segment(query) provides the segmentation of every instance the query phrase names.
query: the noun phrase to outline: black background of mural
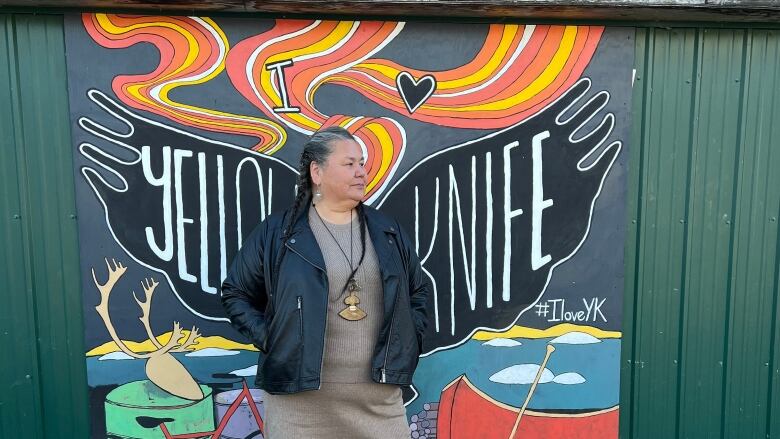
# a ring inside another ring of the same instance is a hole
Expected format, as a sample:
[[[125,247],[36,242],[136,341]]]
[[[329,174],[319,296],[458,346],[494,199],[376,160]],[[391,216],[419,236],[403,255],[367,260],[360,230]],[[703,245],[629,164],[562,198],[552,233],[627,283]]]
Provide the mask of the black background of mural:
[[[588,81],[580,81],[561,99],[524,123],[466,145],[453,148],[423,161],[391,190],[381,205],[381,210],[393,212],[407,231],[415,231],[415,189],[419,190],[419,254],[423,257],[430,244],[432,249],[425,267],[436,281],[438,293],[438,306],[434,306],[434,296],[430,296],[428,308],[430,317],[438,307],[440,330],[436,331],[433,323],[429,326],[424,353],[462,341],[476,328],[503,328],[513,323],[522,311],[537,300],[546,283],[551,269],[563,259],[571,255],[584,237],[590,220],[591,205],[609,168],[620,149],[605,141],[612,128],[609,118],[593,132],[576,129],[592,117],[601,121],[605,116],[597,111],[607,100],[607,94],[600,94],[590,101],[578,98],[588,89]],[[541,212],[542,235],[540,255],[550,254],[551,260],[537,269],[532,269],[531,259],[533,168],[536,164],[543,168],[543,198],[553,200],[553,204]],[[505,178],[510,178],[510,210],[522,209],[523,213],[511,219],[511,239],[505,229]],[[542,141],[540,163],[533,164],[531,143],[533,136],[548,131],[549,137]],[[504,271],[510,272],[510,300],[502,299]],[[505,239],[510,239],[511,257],[508,267],[504,265]],[[487,191],[493,200],[492,219],[488,221],[486,209]],[[577,165],[586,156],[593,166],[581,172]],[[488,152],[490,156],[491,180],[489,188],[485,178]],[[468,284],[476,297],[474,310],[470,305]],[[507,164],[504,146],[519,142],[517,147],[510,149]],[[474,285],[468,273],[472,264],[476,265]],[[473,241],[471,229],[473,206],[476,213]],[[490,249],[492,270],[488,270],[486,249]],[[488,307],[487,295],[492,295],[492,307]],[[451,187],[453,180],[457,185],[457,196]],[[476,248],[473,260],[471,254],[472,242]],[[559,125],[555,122],[558,117],[566,122]],[[492,272],[491,284],[487,278],[488,271]],[[439,186],[437,203],[436,179]],[[438,218],[438,226],[434,226],[434,218]],[[504,173],[511,168],[511,177]]]
[[[599,112],[609,98],[605,92],[588,101],[582,98],[591,82],[582,80],[562,98],[528,121],[463,146],[454,147],[423,161],[388,192],[379,209],[397,217],[407,231],[418,230],[410,200],[415,200],[415,188],[419,189],[419,238],[421,255],[431,245],[430,261],[424,265],[437,284],[438,298],[430,297],[429,316],[438,316],[439,330],[430,324],[424,353],[463,341],[476,328],[502,328],[514,322],[518,315],[538,298],[546,284],[551,269],[563,259],[569,257],[583,239],[590,221],[591,205],[605,175],[619,150],[605,142],[612,132],[611,116]],[[217,291],[220,283],[220,203],[224,206],[226,261],[231,261],[239,247],[238,218],[245,238],[273,203],[283,207],[291,204],[296,173],[278,161],[240,149],[202,140],[142,119],[97,92],[89,93],[97,104],[120,116],[132,126],[127,134],[110,131],[86,118],[81,120],[81,126],[103,141],[100,155],[87,148],[85,154],[125,178],[127,189],[119,191],[97,176],[96,165],[81,168],[106,208],[107,218],[116,239],[130,255],[145,265],[166,273],[176,293],[190,309],[207,318],[225,318]],[[537,188],[539,196],[554,202],[541,212],[541,255],[550,254],[551,260],[537,269],[531,268],[531,249],[533,173],[536,166],[542,167],[543,186]],[[120,148],[134,156],[143,145],[149,148],[149,170],[156,179],[165,174],[162,163],[168,167],[170,213],[163,213],[164,187],[149,184],[140,159],[120,161],[105,159],[111,148]],[[511,187],[509,210],[522,209],[523,213],[511,219],[510,266],[504,266],[505,243],[509,236],[504,227],[506,208],[504,204],[506,183]],[[151,250],[145,230],[149,226],[154,232],[156,246],[169,248],[171,259],[162,259]],[[474,284],[470,286],[477,298],[474,310],[470,306],[467,275],[461,267],[476,264]],[[537,164],[532,158],[532,137],[546,131]],[[206,286],[201,283],[201,246],[208,248]],[[163,158],[163,147],[185,146],[188,156],[177,160],[175,149]],[[502,278],[507,270],[511,276],[509,301],[502,298]],[[475,210],[475,259],[471,260],[471,209]],[[576,130],[591,118],[605,121],[593,131]],[[492,283],[486,286],[488,270],[484,250],[491,247]],[[589,169],[580,171],[577,166],[584,158],[601,158]],[[492,220],[488,221],[485,203],[488,191],[493,201]],[[193,281],[184,280],[179,272],[182,258]],[[168,244],[163,244],[167,222],[172,232]],[[193,222],[177,226],[179,217],[189,218]],[[490,174],[486,173],[486,154],[490,154]],[[220,185],[217,156],[223,163]],[[199,230],[207,223],[205,243]],[[486,306],[486,294],[492,294],[492,306]],[[223,186],[223,201],[218,198],[218,186]],[[505,145],[518,144],[505,155]],[[181,176],[176,176],[176,162],[180,162]],[[259,165],[260,179],[250,160]],[[487,188],[486,175],[493,176]],[[462,245],[467,251],[466,259],[462,255]],[[474,193],[469,189],[473,177]],[[439,185],[437,202],[436,179]]]
[[[576,301],[587,294],[611,298],[602,308],[609,321],[590,323],[604,329],[619,329],[621,320],[622,252],[625,217],[624,196],[627,153],[624,149],[610,173],[594,212],[594,225],[587,241],[571,260],[557,268],[544,298],[566,298]],[[68,16],[67,37],[69,59],[101,59],[100,64],[69,63],[69,80],[74,132],[74,147],[85,141],[97,143],[95,138],[78,126],[78,117],[86,116],[116,129],[121,128],[86,96],[87,91],[96,88],[111,96],[111,79],[118,73],[138,73],[150,71],[157,59],[156,52],[146,44],[112,51],[98,47],[85,33],[77,16]],[[348,114],[393,117],[405,127],[409,144],[394,178],[399,179],[416,163],[441,149],[486,135],[488,131],[446,128],[416,121],[377,106],[352,90],[325,84],[315,98],[315,105],[326,114]],[[398,37],[378,54],[413,68],[434,70],[453,67],[469,59],[478,48],[486,27],[423,23],[409,23]],[[616,114],[616,128],[611,138],[625,140],[628,134],[630,89],[624,85],[630,81],[633,31],[609,27],[585,75],[593,79],[593,88],[588,95],[607,88],[613,96],[603,111]],[[77,174],[78,205],[80,217],[82,276],[87,280],[92,266],[100,266],[103,256],[124,256],[124,251],[114,242],[105,225],[105,217],[94,193],[81,175]],[[258,113],[233,90],[225,74],[204,85],[177,89],[172,97],[180,101],[251,115]],[[152,315],[153,327],[165,330],[173,319],[181,320],[183,325],[197,324],[206,335],[219,334],[237,340],[241,338],[223,322],[210,322],[190,315],[165,285],[161,285],[156,294]],[[138,310],[129,290],[139,289],[138,280],[156,273],[141,265],[125,259],[130,268],[120,287],[127,292],[112,298],[112,311],[123,338],[143,337],[143,330],[137,320]],[[98,297],[91,283],[85,283],[85,332],[87,348],[91,348],[109,339],[93,309]],[[270,27],[270,20],[217,19],[226,30],[232,43]],[[289,130],[289,143],[274,156],[288,163],[294,163],[304,136]],[[252,143],[252,139],[185,128],[200,135],[245,147]],[[523,307],[519,302],[499,312],[500,293],[495,293],[493,315],[499,320],[512,320]],[[556,325],[528,310],[517,323],[540,328]],[[566,188],[555,187],[555,172],[545,170],[545,198],[553,198]],[[400,211],[391,207],[392,199],[389,195],[387,211],[403,220],[411,233],[408,203]],[[206,148],[211,157],[219,151],[212,144],[195,142],[195,146],[187,144],[186,149]],[[279,190],[274,190],[274,212],[283,208],[285,195]],[[468,182],[459,177],[462,201],[469,197]],[[76,170],[92,163],[76,153],[74,166]],[[554,228],[551,208],[545,211],[545,230]],[[197,173],[185,166],[186,181],[197,183]],[[564,254],[553,254],[545,238],[544,253],[551,253],[554,259],[542,272]],[[545,160],[549,158],[554,144],[546,142],[543,148]],[[142,113],[144,117],[166,124],[170,122],[156,115]],[[197,260],[188,261],[190,272],[197,273]],[[494,196],[496,218],[500,215],[500,200]],[[493,257],[494,269],[500,269],[502,257]],[[189,225],[188,234],[198,237],[197,227]],[[446,195],[447,181],[446,177],[440,181],[442,193]],[[141,206],[127,205],[127,212],[134,214]],[[453,164],[458,176],[465,162]],[[494,168],[502,154],[493,152]],[[592,265],[594,259],[603,261],[595,271]],[[496,183],[502,170],[496,168],[493,177]],[[500,284],[500,270],[494,276],[494,284]],[[480,143],[488,148],[495,147],[492,141]],[[195,164],[196,158],[186,158],[184,163]],[[198,256],[196,250],[187,250],[187,255]],[[483,294],[478,296],[478,306],[485,301]],[[527,146],[512,150],[520,155]],[[446,42],[435,36],[448,34]],[[592,129],[597,121],[593,121],[585,127]],[[493,232],[498,234],[501,224],[497,224]],[[211,261],[210,271],[219,266]],[[545,126],[555,136],[554,127]],[[174,265],[171,278],[177,277]],[[527,182],[518,182],[520,190]],[[184,206],[194,204],[185,199]],[[198,218],[195,211],[188,217]],[[217,227],[211,220],[208,227]],[[142,231],[138,239],[145,239]]]
[[[87,166],[85,175],[106,205],[107,219],[118,242],[136,259],[146,265],[166,273],[175,291],[189,308],[201,315],[213,318],[225,317],[218,292],[221,283],[220,260],[220,204],[224,205],[224,230],[227,268],[240,247],[238,229],[240,220],[243,240],[252,232],[266,212],[279,211],[292,203],[297,173],[287,166],[266,156],[202,140],[138,118],[98,93],[91,93],[97,103],[126,118],[133,127],[128,136],[118,136],[86,119],[82,120],[83,125],[104,137],[112,140],[101,142],[104,154],[86,154],[122,175],[127,182],[127,190],[119,193],[96,176],[95,166]],[[164,164],[168,165],[170,176],[170,214],[163,213],[164,187],[149,184],[139,159],[126,164],[103,158],[111,144],[134,155],[143,146],[149,146],[151,174],[157,179],[164,174]],[[145,230],[149,226],[153,231],[158,248],[173,247],[170,260],[161,259],[150,247]],[[175,149],[186,150],[189,156],[181,158],[181,187],[177,189]],[[208,276],[201,274],[201,246],[207,246]],[[184,280],[179,274],[180,259],[186,261],[186,270],[196,281]],[[192,223],[180,226],[185,235],[179,240],[176,217],[191,219]],[[164,245],[166,222],[173,232],[171,242]],[[174,148],[167,159],[162,158],[165,145]],[[199,172],[205,173],[205,189],[199,183]],[[206,221],[202,218],[201,208],[203,196],[205,200]],[[201,238],[201,226],[206,223],[206,243]],[[218,155],[222,160],[222,179],[218,173]],[[222,180],[223,202],[219,200],[220,179]],[[205,160],[202,172],[199,157],[202,153]],[[181,212],[176,200],[181,191]],[[201,277],[207,278],[207,289],[201,283]],[[136,150],[121,146],[123,142]],[[250,160],[256,161],[257,169]]]

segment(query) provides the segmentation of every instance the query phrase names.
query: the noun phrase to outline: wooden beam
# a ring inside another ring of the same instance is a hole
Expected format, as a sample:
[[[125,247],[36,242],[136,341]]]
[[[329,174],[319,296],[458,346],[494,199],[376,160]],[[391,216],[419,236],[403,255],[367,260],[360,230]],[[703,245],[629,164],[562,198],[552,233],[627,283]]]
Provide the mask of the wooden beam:
[[[357,16],[399,18],[410,17],[431,18],[437,20],[472,18],[498,20],[656,21],[684,22],[718,21],[780,23],[780,0],[583,0],[579,1],[527,0],[325,0],[304,1],[300,0],[215,0],[203,1],[181,0],[158,1],[142,0],[0,0],[0,10],[17,7],[47,10],[54,7],[57,11],[78,10],[111,10],[136,11],[140,13],[194,13],[199,14],[218,13],[263,13],[276,15]]]

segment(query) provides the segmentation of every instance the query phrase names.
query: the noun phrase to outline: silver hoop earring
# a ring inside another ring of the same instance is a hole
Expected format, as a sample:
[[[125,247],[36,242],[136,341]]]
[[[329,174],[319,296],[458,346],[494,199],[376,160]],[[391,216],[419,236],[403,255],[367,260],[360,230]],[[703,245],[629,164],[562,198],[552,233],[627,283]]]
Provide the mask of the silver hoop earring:
[[[319,186],[316,186],[315,189],[314,196],[315,202],[318,202],[322,200],[322,194],[320,191]]]

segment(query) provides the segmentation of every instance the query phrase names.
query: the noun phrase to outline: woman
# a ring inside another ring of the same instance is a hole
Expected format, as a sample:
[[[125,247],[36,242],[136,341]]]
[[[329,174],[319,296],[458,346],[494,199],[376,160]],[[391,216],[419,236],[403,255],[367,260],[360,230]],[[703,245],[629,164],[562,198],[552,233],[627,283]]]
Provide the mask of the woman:
[[[367,182],[361,148],[349,132],[333,126],[315,133],[305,145],[300,160],[297,195],[293,206],[283,213],[270,215],[248,236],[222,286],[222,302],[233,326],[260,349],[256,384],[266,392],[266,438],[410,438],[400,386],[409,386],[418,360],[427,323],[425,304],[430,287],[411,242],[395,221],[362,203]]]

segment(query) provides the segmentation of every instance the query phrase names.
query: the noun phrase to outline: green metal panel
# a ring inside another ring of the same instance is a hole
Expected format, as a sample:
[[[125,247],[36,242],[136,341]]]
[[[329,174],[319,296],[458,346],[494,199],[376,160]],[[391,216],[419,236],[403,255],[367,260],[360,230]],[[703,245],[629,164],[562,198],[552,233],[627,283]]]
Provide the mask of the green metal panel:
[[[83,343],[83,332],[75,214],[75,206],[62,16],[5,15],[0,17],[0,85],[0,121],[3,155],[0,165],[2,219],[3,261],[0,282],[2,302],[9,305],[0,309],[0,322],[4,352],[0,375],[3,385],[0,437],[79,438],[88,436],[86,379]]]
[[[37,380],[37,350],[35,344],[35,321],[29,318],[34,307],[27,267],[27,253],[23,237],[21,175],[20,159],[16,146],[22,135],[15,113],[18,109],[18,77],[15,56],[15,38],[12,16],[3,16],[0,20],[0,66],[0,84],[7,85],[0,88],[0,145],[2,152],[0,163],[0,208],[3,244],[0,248],[2,252],[3,262],[0,266],[0,289],[5,306],[0,308],[0,338],[4,351],[4,360],[0,362],[0,381],[3,391],[0,397],[0,437],[11,437],[14,431],[29,431],[35,437],[42,437],[38,420],[40,416],[39,386]]]
[[[770,385],[778,380],[770,369],[778,364],[772,361],[777,300],[778,228],[777,218],[780,208],[780,145],[777,141],[780,137],[777,117],[780,113],[780,86],[778,64],[780,57],[780,35],[776,32],[759,31],[746,33],[743,61],[742,113],[739,121],[738,154],[735,168],[732,277],[728,286],[731,306],[727,315],[730,330],[724,351],[728,353],[727,370],[724,379],[724,414],[729,414],[725,419],[723,435],[728,438],[743,434],[747,437],[778,436],[780,431],[767,429],[780,412],[780,406],[769,404],[773,395]]]
[[[778,275],[780,268],[780,241],[778,237],[778,224],[780,220],[780,196],[776,193],[780,187],[780,150],[777,139],[780,139],[780,68],[780,31],[763,31],[753,33],[750,49],[750,62],[747,66],[752,78],[747,91],[748,101],[757,103],[748,107],[749,120],[745,125],[744,143],[750,146],[750,155],[745,154],[744,159],[757,163],[752,172],[741,176],[744,180],[742,199],[750,202],[749,207],[754,214],[745,220],[752,233],[742,251],[750,250],[753,263],[743,280],[750,282],[744,286],[746,291],[762,291],[760,307],[761,312],[760,319],[765,322],[768,330],[759,332],[760,337],[751,342],[756,343],[767,341],[768,349],[761,352],[766,354],[766,374],[760,383],[764,386],[758,389],[759,396],[766,391],[766,399],[762,399],[765,408],[767,437],[780,437],[780,357],[780,336],[778,332],[777,317],[780,310],[778,306]]]
[[[744,30],[709,31],[705,29],[699,32],[699,56],[695,61],[698,74],[695,79],[696,102],[692,112],[690,149],[692,156],[689,185],[687,189],[690,199],[686,224],[688,238],[685,243],[687,255],[681,313],[681,329],[679,345],[680,358],[678,374],[682,377],[677,400],[677,418],[679,435],[683,437],[718,437],[722,427],[721,413],[725,399],[721,389],[725,365],[723,361],[725,337],[728,331],[727,321],[724,317],[729,307],[727,288],[732,257],[733,196],[738,145],[742,77]],[[702,398],[702,388],[709,389],[707,398]]]
[[[635,323],[637,311],[636,290],[638,256],[635,249],[639,247],[639,218],[643,212],[638,201],[643,193],[641,184],[644,159],[641,140],[645,123],[642,110],[644,103],[642,97],[646,91],[647,81],[641,76],[644,74],[647,55],[646,49],[649,39],[647,30],[637,28],[635,38],[636,43],[635,54],[635,77],[632,101],[632,119],[631,140],[629,156],[627,210],[628,220],[626,230],[624,264],[625,270],[624,305],[623,310],[620,379],[620,437],[629,438],[633,429],[631,422],[635,416],[633,403],[634,397],[634,368],[631,362],[635,355],[634,347],[636,343],[635,337],[638,333]]]
[[[778,216],[780,209],[780,154],[778,117],[780,113],[780,32],[769,30],[699,28],[670,30],[644,28],[637,33],[637,83],[635,91],[628,235],[626,253],[626,290],[621,399],[621,436],[636,438],[749,438],[780,436],[776,314],[778,310]]]
[[[654,99],[644,100],[644,107],[634,116],[641,125],[641,137],[631,145],[643,144],[641,148],[634,147],[634,155],[642,154],[643,167],[639,170],[642,195],[638,207],[641,212],[637,241],[640,251],[635,262],[634,284],[637,294],[633,317],[635,330],[638,335],[631,344],[625,344],[624,349],[635,349],[632,360],[634,393],[633,400],[653,400],[664,394],[666,398],[673,398],[677,390],[677,351],[668,347],[676,347],[679,334],[680,295],[684,253],[685,226],[681,221],[686,215],[687,193],[678,189],[687,185],[690,156],[687,146],[690,141],[690,120],[693,90],[683,77],[690,79],[695,73],[693,65],[687,61],[696,57],[696,31],[680,29],[671,31],[657,30],[649,31],[646,36],[645,70],[637,72],[637,86]],[[660,422],[655,418],[674,419],[675,408],[673,404],[659,405],[654,416],[646,416],[644,407],[628,403],[624,415],[633,416],[633,433],[642,432],[650,437],[674,437],[675,427],[673,422]],[[664,312],[656,313],[661,308]]]

